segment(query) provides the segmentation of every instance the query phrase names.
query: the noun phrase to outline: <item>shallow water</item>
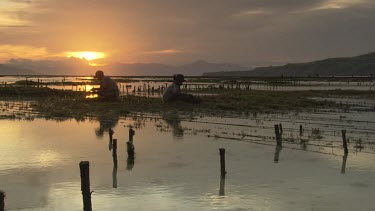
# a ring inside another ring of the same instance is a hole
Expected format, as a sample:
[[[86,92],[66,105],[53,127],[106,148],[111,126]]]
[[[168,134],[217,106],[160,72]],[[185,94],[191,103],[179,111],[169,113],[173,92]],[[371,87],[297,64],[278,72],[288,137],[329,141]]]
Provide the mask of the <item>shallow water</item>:
[[[348,81],[295,81],[289,81],[288,84],[273,84],[266,81],[256,80],[248,81],[250,80],[238,81],[240,83],[239,88],[244,90],[248,88],[252,90],[286,91],[297,91],[320,90],[334,90],[338,89],[343,90],[361,90],[363,91],[374,90],[375,86],[375,81],[360,82],[352,81]],[[150,94],[148,90],[154,88],[154,93],[150,93],[153,95],[158,95],[161,93],[156,90],[161,90],[163,86],[166,87],[171,82],[171,78],[164,78],[147,77],[143,78],[132,78],[133,81],[127,83],[119,82],[118,84],[121,95],[132,94],[149,96]],[[65,85],[66,86],[58,85],[49,85],[50,88],[59,89],[79,91],[89,91],[97,86],[86,85],[85,82],[91,81],[93,77],[73,77],[75,76],[63,77],[52,76],[48,77],[35,76],[31,77],[28,77],[27,80],[35,82],[42,79],[43,83],[47,82],[82,82],[81,86],[78,84],[73,86]],[[228,81],[221,81],[220,83],[206,82],[205,83],[190,81],[188,80],[182,88],[186,90],[196,90],[213,88],[219,88],[219,86],[223,86],[223,88],[236,88],[236,82],[231,83]],[[8,84],[27,79],[23,76],[5,76],[0,78],[0,85],[6,82]],[[123,79],[127,77],[112,77],[115,79]],[[130,88],[126,88],[127,84],[131,86]]]
[[[173,113],[164,116],[142,115],[137,117],[105,119],[78,122],[74,120],[60,121],[37,119],[32,121],[18,120],[0,120],[0,188],[6,192],[6,209],[11,210],[82,210],[82,197],[80,189],[79,161],[90,160],[90,170],[93,210],[374,210],[373,196],[375,192],[375,170],[373,166],[375,159],[374,151],[371,147],[375,136],[373,129],[375,125],[373,113],[318,113],[279,114],[257,115],[245,117],[199,117],[179,116]],[[363,152],[354,148],[354,142],[349,144],[349,152],[345,166],[341,143],[341,129],[347,129],[347,137],[355,139],[362,138],[366,144]],[[134,142],[136,154],[134,165],[127,163],[126,144],[129,124],[135,128]],[[291,137],[296,141],[285,141],[281,152],[275,146],[273,127],[274,123],[283,123],[284,138]],[[117,172],[114,166],[107,129],[112,127],[115,132],[114,137],[118,139],[117,161],[118,165]],[[226,148],[226,166],[227,174],[224,181],[220,177],[219,148]],[[311,136],[313,128],[319,128],[322,139],[316,139]],[[310,145],[304,148],[298,142],[303,139],[309,139]],[[303,124],[305,129],[303,135],[299,136],[299,124]],[[332,142],[336,147],[326,145]],[[324,146],[314,146],[317,142]],[[274,160],[278,154],[278,162]]]

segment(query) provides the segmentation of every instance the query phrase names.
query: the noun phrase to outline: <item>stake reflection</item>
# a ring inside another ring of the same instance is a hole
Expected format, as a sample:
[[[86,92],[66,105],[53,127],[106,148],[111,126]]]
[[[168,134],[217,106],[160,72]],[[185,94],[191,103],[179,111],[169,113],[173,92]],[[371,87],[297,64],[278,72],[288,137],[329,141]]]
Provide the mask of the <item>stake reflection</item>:
[[[280,151],[281,153],[282,147],[280,146],[276,146],[275,150],[274,159],[274,163],[278,163],[279,159]]]

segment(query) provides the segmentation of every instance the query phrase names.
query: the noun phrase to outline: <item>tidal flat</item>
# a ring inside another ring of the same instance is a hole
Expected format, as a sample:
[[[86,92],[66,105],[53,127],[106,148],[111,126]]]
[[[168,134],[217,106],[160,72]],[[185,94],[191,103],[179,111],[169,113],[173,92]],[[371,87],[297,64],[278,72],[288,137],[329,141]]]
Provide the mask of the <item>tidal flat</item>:
[[[120,102],[102,102],[86,99],[87,92],[10,84],[0,88],[0,144],[0,189],[6,193],[5,204],[7,210],[83,210],[79,162],[89,160],[93,210],[312,210],[375,210],[372,197],[375,193],[374,171],[373,164],[375,160],[375,103],[373,90],[260,90],[205,88],[188,91],[201,96],[203,104],[163,103],[157,93],[145,92],[139,95],[124,94]],[[127,150],[130,127],[135,131],[134,141],[135,159],[129,160]],[[220,176],[220,163],[219,148],[225,148],[226,176]],[[282,147],[277,147],[275,125],[282,127]],[[109,130],[114,130],[113,139],[117,140],[117,150],[114,156],[114,143],[110,138]],[[343,150],[343,129],[347,143],[348,153]]]

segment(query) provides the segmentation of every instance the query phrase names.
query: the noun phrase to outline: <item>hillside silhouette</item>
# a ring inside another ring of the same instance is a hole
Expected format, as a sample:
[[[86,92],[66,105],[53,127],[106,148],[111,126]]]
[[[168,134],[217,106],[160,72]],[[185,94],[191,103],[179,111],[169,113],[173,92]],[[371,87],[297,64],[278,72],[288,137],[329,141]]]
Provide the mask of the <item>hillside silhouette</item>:
[[[244,71],[234,71],[216,72],[202,74],[205,76],[239,76],[262,77],[267,77],[294,76],[298,77],[319,76],[367,76],[375,73],[375,52],[353,57],[331,58],[312,62],[300,63],[293,63],[280,66],[259,67],[252,70]]]

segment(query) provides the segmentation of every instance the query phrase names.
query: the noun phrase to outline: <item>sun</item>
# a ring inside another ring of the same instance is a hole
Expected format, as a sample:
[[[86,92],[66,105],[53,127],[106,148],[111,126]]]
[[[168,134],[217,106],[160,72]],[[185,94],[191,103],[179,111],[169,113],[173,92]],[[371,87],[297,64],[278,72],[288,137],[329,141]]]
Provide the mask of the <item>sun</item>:
[[[67,57],[72,57],[84,59],[89,60],[101,59],[106,57],[105,53],[101,52],[91,51],[84,51],[80,52],[67,52],[65,53]]]

